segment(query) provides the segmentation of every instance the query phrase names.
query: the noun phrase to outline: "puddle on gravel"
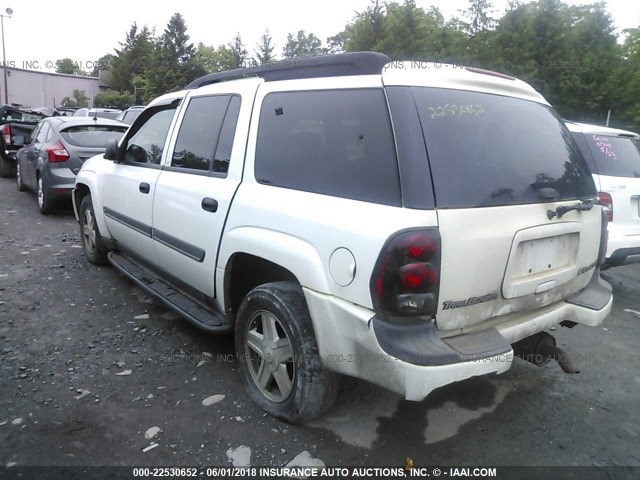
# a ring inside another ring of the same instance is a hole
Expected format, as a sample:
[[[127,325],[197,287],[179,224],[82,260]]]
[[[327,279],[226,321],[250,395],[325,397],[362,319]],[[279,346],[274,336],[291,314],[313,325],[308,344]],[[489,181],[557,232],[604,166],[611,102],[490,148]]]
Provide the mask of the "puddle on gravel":
[[[323,417],[308,424],[311,428],[320,428],[330,430],[350,445],[370,449],[381,439],[396,437],[428,445],[436,443],[455,436],[463,426],[492,412],[505,400],[510,389],[510,384],[493,379],[479,378],[447,386],[435,391],[422,402],[406,402],[400,395],[359,381],[343,389],[335,406]]]

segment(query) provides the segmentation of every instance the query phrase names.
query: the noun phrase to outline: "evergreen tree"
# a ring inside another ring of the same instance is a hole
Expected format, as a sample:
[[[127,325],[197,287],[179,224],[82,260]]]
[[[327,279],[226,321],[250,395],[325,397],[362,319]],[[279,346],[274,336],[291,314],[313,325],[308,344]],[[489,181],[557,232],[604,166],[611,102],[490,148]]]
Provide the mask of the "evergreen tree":
[[[228,49],[231,53],[232,56],[231,69],[241,68],[247,66],[246,64],[248,53],[243,44],[240,33],[237,33],[233,40],[227,45]]]
[[[190,43],[186,25],[181,14],[175,13],[171,18],[163,33],[155,44],[150,62],[144,76],[144,82],[142,86],[144,99],[149,100],[165,93],[183,88],[193,80],[204,73],[195,60],[196,51],[194,45]]]
[[[385,37],[384,25],[386,14],[384,7],[379,0],[373,0],[364,12],[358,13],[353,20],[340,35],[342,36],[342,42],[346,51],[379,51],[379,45]]]
[[[470,22],[462,24],[470,36],[476,36],[488,30],[493,27],[495,23],[495,19],[491,17],[493,6],[489,0],[469,0],[469,7],[463,12],[465,16]]]
[[[272,43],[272,36],[271,38],[268,28],[263,35],[262,35],[258,44],[255,53],[254,63],[258,65],[264,65],[274,61],[275,59],[273,52],[275,48]]]

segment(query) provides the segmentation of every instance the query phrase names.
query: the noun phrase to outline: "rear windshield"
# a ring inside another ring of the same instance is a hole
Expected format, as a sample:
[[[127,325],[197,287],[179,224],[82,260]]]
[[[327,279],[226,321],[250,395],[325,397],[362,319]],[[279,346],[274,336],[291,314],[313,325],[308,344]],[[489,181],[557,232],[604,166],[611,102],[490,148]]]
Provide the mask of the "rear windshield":
[[[635,139],[619,137],[585,134],[584,136],[590,149],[596,164],[597,173],[601,175],[623,177],[640,177],[640,142]]]
[[[28,123],[37,124],[41,119],[42,121],[43,116],[24,112],[8,111],[2,116],[1,120],[3,123],[7,122],[24,123]]]
[[[523,204],[544,202],[538,191],[542,188],[554,188],[559,194],[558,201],[592,197],[596,194],[595,186],[577,146],[563,122],[551,108],[535,102],[491,94],[436,88],[412,87],[427,148],[433,180],[437,208],[458,208]]]
[[[75,126],[69,127],[60,132],[62,137],[69,144],[80,147],[84,147],[105,148],[107,143],[112,139],[119,140],[127,128],[123,126],[99,125],[88,125],[86,126]]]
[[[88,116],[94,117],[103,118],[115,119],[121,112],[118,111],[114,112],[103,112],[100,111],[96,112],[90,112]]]

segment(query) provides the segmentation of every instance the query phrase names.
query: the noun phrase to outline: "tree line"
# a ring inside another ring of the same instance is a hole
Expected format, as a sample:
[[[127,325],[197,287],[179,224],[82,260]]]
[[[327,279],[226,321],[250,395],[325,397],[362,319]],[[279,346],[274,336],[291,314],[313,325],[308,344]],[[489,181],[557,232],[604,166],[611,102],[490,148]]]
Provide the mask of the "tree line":
[[[610,110],[611,125],[638,130],[640,124],[640,28],[629,29],[617,34],[604,2],[575,6],[568,5],[559,0],[538,0],[527,3],[511,0],[502,15],[498,16],[489,0],[469,0],[467,8],[456,17],[446,21],[438,7],[421,8],[412,0],[387,3],[373,0],[368,7],[354,16],[341,31],[323,41],[314,34],[302,30],[288,34],[279,53],[269,31],[265,31],[255,48],[249,51],[239,33],[226,44],[217,46],[191,43],[183,16],[174,14],[161,34],[133,24],[114,53],[103,56],[92,74],[97,75],[99,69],[109,70],[111,90],[97,96],[93,102],[98,106],[124,107],[136,103],[144,103],[161,94],[182,88],[195,78],[207,73],[272,62],[283,58],[365,50],[383,52],[394,59],[432,61],[485,68],[515,76],[529,82],[549,100],[565,118],[604,124]],[[58,69],[63,73],[72,73],[73,64],[62,58]]]

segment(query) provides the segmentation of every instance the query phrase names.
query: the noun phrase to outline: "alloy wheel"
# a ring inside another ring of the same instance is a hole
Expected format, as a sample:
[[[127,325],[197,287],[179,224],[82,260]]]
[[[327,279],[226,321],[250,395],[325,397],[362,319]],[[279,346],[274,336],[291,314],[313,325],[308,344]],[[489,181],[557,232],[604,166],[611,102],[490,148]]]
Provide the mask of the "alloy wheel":
[[[252,378],[259,390],[270,400],[274,402],[283,402],[289,397],[294,388],[295,368],[293,350],[289,337],[281,322],[276,316],[269,312],[262,310],[255,313],[248,322],[245,337],[245,351],[247,364]]]
[[[84,212],[84,222],[82,230],[84,244],[88,254],[93,254],[96,246],[95,220],[91,210],[87,208]]]

